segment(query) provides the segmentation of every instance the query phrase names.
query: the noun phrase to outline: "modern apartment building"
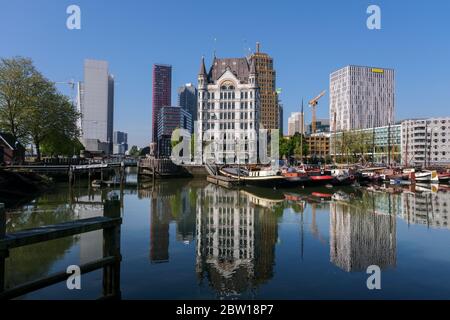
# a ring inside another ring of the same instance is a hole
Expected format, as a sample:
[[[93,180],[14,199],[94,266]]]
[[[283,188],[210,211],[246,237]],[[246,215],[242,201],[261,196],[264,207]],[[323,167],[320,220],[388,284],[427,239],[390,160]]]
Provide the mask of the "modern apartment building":
[[[311,158],[324,159],[330,155],[330,133],[320,132],[321,133],[316,133],[306,136],[306,142],[308,146],[309,153],[309,157]]]
[[[356,66],[350,65],[334,72],[330,76],[330,109],[331,131],[344,131],[377,127],[386,126],[390,124],[394,124],[395,100],[395,73],[393,69]]]
[[[256,51],[251,58],[255,61],[256,73],[256,81],[258,85],[260,94],[260,109],[261,107],[260,122],[265,129],[280,129],[279,120],[279,116],[278,95],[276,89],[276,72],[274,69],[274,63],[273,58],[266,53],[260,52],[260,45],[258,42],[256,46]]]
[[[192,118],[191,129],[193,134],[194,123],[197,119],[197,100],[198,92],[196,87],[192,83],[188,83],[178,89],[178,105],[190,113]]]
[[[204,59],[202,59],[198,80],[198,139],[204,142],[196,144],[196,162],[204,162],[207,158],[219,163],[236,163],[238,158],[240,163],[258,163],[258,137],[260,118],[260,99],[258,87],[256,80],[256,67],[254,59],[242,58],[227,58],[223,59],[215,58],[209,72],[206,71]]]
[[[401,125],[398,123],[391,126],[385,126],[373,128],[357,130],[350,132],[331,132],[330,145],[330,153],[333,158],[337,154],[338,157],[345,156],[345,144],[352,139],[360,139],[364,141],[366,146],[364,154],[360,155],[367,159],[373,159],[373,161],[377,163],[394,164],[400,164],[402,156],[401,147]],[[337,142],[335,147],[335,141]]]
[[[112,153],[113,139],[114,96],[114,80],[113,76],[109,74],[108,66],[108,62],[96,60],[85,60],[84,65],[84,81],[78,84],[78,109],[81,114],[81,119],[82,141],[87,151],[98,152],[102,151],[106,154]]]
[[[184,109],[180,107],[172,106],[163,106],[159,112],[157,123],[157,133],[158,155],[160,157],[171,157],[172,147],[171,140],[173,131],[176,129],[185,129],[192,133],[192,129],[191,125],[192,121],[191,114]]]
[[[419,165],[427,166],[440,165],[446,165],[450,164],[450,117],[440,117],[438,118],[407,120],[403,121],[401,125],[401,140],[402,164],[406,166]]]
[[[305,134],[304,115],[304,113],[300,112],[295,112],[293,113],[292,113],[288,120],[288,136],[293,136],[297,133],[301,133]]]
[[[115,133],[114,131],[113,142],[113,153],[116,154],[121,155],[125,154],[128,149],[128,134],[124,132],[116,131]]]
[[[160,109],[165,106],[172,106],[171,99],[172,77],[172,66],[168,65],[160,64],[154,64],[153,67],[153,78],[152,83],[153,87],[152,98],[152,129],[153,133],[152,138],[152,142],[157,143],[157,121]]]

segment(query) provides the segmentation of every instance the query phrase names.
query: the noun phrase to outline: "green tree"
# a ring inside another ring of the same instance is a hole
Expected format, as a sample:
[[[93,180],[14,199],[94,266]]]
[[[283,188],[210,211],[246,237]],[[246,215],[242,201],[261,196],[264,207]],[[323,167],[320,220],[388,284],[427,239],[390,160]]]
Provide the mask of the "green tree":
[[[0,63],[0,129],[13,135],[15,139],[21,141],[24,145],[27,141],[27,133],[25,129],[23,121],[26,117],[24,109],[29,98],[34,78],[39,75],[31,60],[19,57],[8,59],[1,58]]]
[[[79,135],[77,124],[80,115],[74,109],[68,98],[58,93],[54,84],[37,71],[31,60],[19,57],[10,59],[1,59],[0,64],[0,128],[11,134],[18,140],[24,144],[30,141],[34,143],[37,151],[37,160],[41,159],[41,147],[43,146],[52,153],[66,153],[63,148],[78,146],[77,140]]]
[[[43,153],[47,155],[63,155],[68,156],[79,155],[84,148],[79,139],[80,134],[77,123],[80,115],[75,109],[67,97],[58,94],[53,97],[55,98],[53,109],[54,113],[52,117],[53,119],[52,126],[48,129],[48,133],[44,138],[43,136],[42,145]]]
[[[140,151],[138,147],[135,145],[133,146],[132,146],[129,152],[129,155],[133,157],[138,157],[140,155]]]
[[[41,146],[47,144],[48,149],[52,149],[56,151],[64,151],[63,148],[59,148],[58,144],[61,142],[71,142],[78,138],[77,120],[79,116],[65,95],[58,94],[53,84],[41,76],[36,76],[30,97],[27,104],[24,109],[26,116],[23,121],[27,132],[35,146],[37,154],[37,160],[41,160]]]
[[[303,155],[304,159],[308,154],[309,150],[307,143],[306,138],[299,133],[297,133],[291,137],[280,137],[280,146],[279,151],[280,153],[280,157],[291,158],[289,157],[294,156],[298,159],[300,159],[302,153],[301,150],[302,144],[303,144]],[[304,142],[302,143],[302,137]]]

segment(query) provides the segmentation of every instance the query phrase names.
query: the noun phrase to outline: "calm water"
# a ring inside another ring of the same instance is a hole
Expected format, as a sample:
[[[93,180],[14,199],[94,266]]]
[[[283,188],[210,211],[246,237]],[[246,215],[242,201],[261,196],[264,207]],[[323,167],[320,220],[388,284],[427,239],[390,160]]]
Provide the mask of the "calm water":
[[[173,180],[159,183],[154,188],[129,185],[123,192],[121,251],[123,258],[121,265],[121,292],[124,299],[376,299],[432,298],[450,299],[450,227],[449,223],[450,191],[438,191],[427,188],[406,189],[401,193],[394,194],[384,191],[374,192],[354,189],[308,190],[293,189],[276,191],[256,188],[246,188],[240,191],[223,189],[200,180]],[[102,257],[102,232],[98,231],[28,247],[11,250],[6,267],[6,281],[8,287],[64,270],[68,265],[85,263]],[[83,218],[103,215],[103,200],[113,193],[121,194],[119,190],[95,190],[80,182],[70,193],[66,185],[60,185],[56,191],[42,196],[27,205],[9,211],[7,226],[9,232]],[[63,283],[29,294],[22,299],[96,299],[102,294],[102,270],[82,276],[82,291],[69,291]],[[378,265],[382,270],[382,291],[369,291],[366,286],[368,265]],[[334,200],[325,195],[313,195],[313,191],[330,194],[340,191]],[[127,181],[133,181],[136,176],[130,175]]]

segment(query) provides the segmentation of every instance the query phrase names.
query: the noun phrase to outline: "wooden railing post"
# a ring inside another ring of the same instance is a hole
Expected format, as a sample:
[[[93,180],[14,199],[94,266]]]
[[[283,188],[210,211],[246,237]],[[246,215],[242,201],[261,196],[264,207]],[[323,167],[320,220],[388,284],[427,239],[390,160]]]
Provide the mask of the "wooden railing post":
[[[5,288],[5,261],[8,255],[6,248],[1,248],[0,246],[0,293],[4,292]],[[5,207],[3,203],[0,203],[0,240],[4,239],[6,235],[6,218]]]
[[[103,268],[103,296],[107,298],[121,299],[120,280],[121,253],[120,248],[121,228],[120,224],[113,227],[104,229],[103,232],[103,254],[104,258],[114,256],[117,260],[113,263]],[[121,214],[120,205],[120,200],[116,199],[111,200],[106,200],[104,206],[104,216],[112,218],[120,218]]]

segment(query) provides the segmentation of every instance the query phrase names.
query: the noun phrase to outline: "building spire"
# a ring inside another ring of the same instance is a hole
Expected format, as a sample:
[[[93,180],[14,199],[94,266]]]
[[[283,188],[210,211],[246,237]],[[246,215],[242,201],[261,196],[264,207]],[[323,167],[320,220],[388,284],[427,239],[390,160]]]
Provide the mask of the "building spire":
[[[202,56],[202,58],[200,70],[199,75],[207,76],[205,75],[207,75],[206,71],[205,62],[204,56]]]
[[[251,63],[250,66],[250,74],[256,74],[256,69],[255,58],[252,57],[250,63]]]

